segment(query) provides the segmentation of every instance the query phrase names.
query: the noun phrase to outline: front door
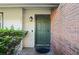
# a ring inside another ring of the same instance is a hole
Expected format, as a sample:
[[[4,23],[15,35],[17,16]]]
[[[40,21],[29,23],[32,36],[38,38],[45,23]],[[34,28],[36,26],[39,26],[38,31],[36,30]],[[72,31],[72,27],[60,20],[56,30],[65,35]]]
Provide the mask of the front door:
[[[49,46],[50,44],[50,15],[35,15],[36,21],[36,25],[35,38],[35,46]]]

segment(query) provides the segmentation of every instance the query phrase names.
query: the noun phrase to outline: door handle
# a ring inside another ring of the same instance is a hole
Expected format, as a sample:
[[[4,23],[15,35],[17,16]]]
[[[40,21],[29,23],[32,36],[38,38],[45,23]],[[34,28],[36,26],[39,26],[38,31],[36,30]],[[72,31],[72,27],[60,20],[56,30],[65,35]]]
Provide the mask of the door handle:
[[[30,31],[33,32],[33,30]]]

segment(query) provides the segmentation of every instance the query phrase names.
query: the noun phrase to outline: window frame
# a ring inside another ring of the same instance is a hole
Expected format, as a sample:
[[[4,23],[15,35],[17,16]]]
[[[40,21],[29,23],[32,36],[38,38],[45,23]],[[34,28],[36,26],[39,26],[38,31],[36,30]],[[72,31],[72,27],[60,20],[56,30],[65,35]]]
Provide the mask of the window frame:
[[[0,13],[2,16],[1,23],[1,27],[0,28],[3,28],[3,12],[0,12]]]

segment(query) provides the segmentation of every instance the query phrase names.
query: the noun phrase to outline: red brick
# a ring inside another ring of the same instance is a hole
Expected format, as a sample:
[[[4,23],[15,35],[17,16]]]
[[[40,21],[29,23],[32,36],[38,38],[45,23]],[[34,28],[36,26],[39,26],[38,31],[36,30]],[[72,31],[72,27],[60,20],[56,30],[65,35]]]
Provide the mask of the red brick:
[[[79,52],[79,4],[75,4],[71,3],[73,4],[60,4],[58,8],[54,8],[56,9],[52,10],[51,19],[51,35],[52,41],[51,39],[52,46],[54,50],[55,54],[69,54],[67,55],[72,54],[79,54],[78,50]]]

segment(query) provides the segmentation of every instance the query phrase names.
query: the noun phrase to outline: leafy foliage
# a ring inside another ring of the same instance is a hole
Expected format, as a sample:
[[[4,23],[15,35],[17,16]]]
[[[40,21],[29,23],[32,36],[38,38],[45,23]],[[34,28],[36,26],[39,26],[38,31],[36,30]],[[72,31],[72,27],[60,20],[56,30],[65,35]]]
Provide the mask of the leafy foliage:
[[[5,29],[0,29],[0,54],[11,54],[13,49],[14,49],[16,45],[20,43],[20,42],[23,38],[25,35],[26,34],[28,33],[25,31],[20,30],[16,30],[13,28],[9,29],[7,28]]]

